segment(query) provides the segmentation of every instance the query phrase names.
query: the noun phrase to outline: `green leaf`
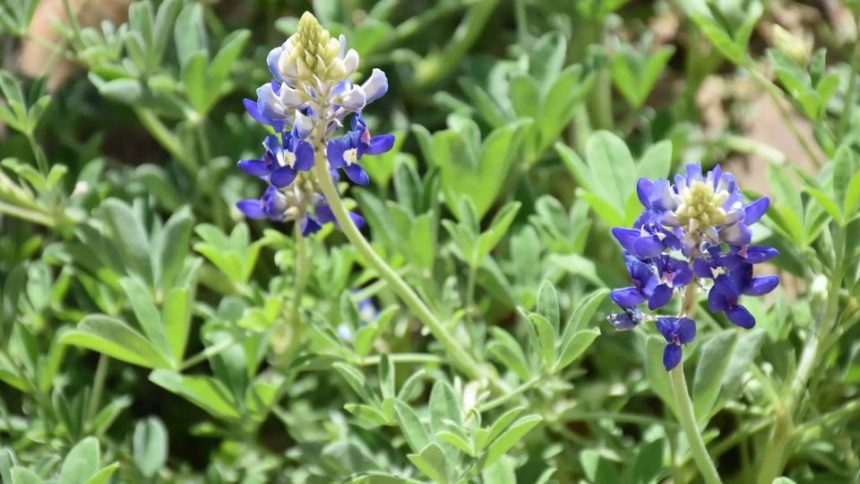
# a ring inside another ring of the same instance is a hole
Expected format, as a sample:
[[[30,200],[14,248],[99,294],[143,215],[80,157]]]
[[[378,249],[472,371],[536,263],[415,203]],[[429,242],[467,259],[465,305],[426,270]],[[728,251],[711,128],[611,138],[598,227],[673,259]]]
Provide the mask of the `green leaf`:
[[[526,407],[515,407],[507,411],[498,417],[488,429],[479,429],[475,435],[475,446],[478,451],[482,452],[494,441],[501,435],[503,431],[509,427],[525,409]]]
[[[498,327],[491,327],[490,332],[494,336],[487,349],[488,353],[496,360],[512,371],[523,381],[528,380],[530,373],[529,367],[524,351],[516,339],[503,329]]]
[[[639,177],[644,177],[652,180],[657,179],[663,179],[668,177],[671,168],[672,156],[672,143],[668,140],[664,140],[650,146],[643,155],[638,164],[637,171]]]
[[[860,171],[859,171],[853,175],[846,189],[846,192],[844,204],[844,212],[847,220],[849,220],[858,214],[856,212],[860,203]]]
[[[643,444],[640,444],[633,466],[631,475],[633,484],[649,484],[659,482],[659,478],[660,474],[663,469],[663,456],[664,442],[660,439]]]
[[[240,418],[236,403],[232,401],[229,390],[219,381],[211,377],[199,376],[185,376],[172,371],[157,369],[151,373],[149,377],[150,381],[163,388],[182,397],[206,411],[212,416],[225,419],[235,420]]]
[[[5,344],[11,336],[16,319],[17,320],[19,300],[26,286],[27,270],[27,265],[24,263],[19,263],[10,270],[3,284],[2,298],[0,297],[0,320],[0,340]]]
[[[550,280],[544,280],[541,284],[538,291],[537,312],[547,319],[552,325],[555,334],[558,334],[560,325],[560,313],[557,290]]]
[[[398,399],[394,403],[395,414],[404,437],[411,449],[415,452],[418,452],[429,444],[429,438],[426,430],[415,411],[408,404]]]
[[[343,407],[361,421],[361,424],[369,428],[377,427],[387,425],[389,421],[388,417],[383,412],[372,406],[364,404],[347,404]]]
[[[215,86],[221,86],[228,79],[231,69],[241,53],[250,36],[250,31],[244,29],[240,29],[232,32],[224,38],[218,51],[213,58],[207,70],[208,77],[208,81]]]
[[[847,190],[851,179],[858,171],[855,167],[855,157],[851,147],[847,145],[842,145],[837,151],[834,158],[833,173],[832,178],[833,182],[834,198],[837,204],[843,205],[847,199]]]
[[[137,423],[134,430],[132,446],[135,465],[146,478],[153,478],[165,464],[167,459],[168,445],[167,431],[161,420],[156,417],[150,417]]]
[[[189,335],[191,318],[191,307],[192,301],[188,290],[179,287],[170,289],[165,297],[162,312],[162,317],[164,325],[164,331],[169,349],[174,361],[181,362],[184,355]]]
[[[190,54],[182,64],[181,71],[181,76],[184,88],[190,104],[199,115],[205,115],[208,111],[214,99],[210,90],[210,82],[206,76],[207,54],[203,51],[198,51]]]
[[[568,366],[579,357],[590,347],[593,342],[600,334],[600,329],[585,329],[577,331],[561,346],[558,357],[554,366],[558,371]]]
[[[115,244],[119,250],[128,268],[142,277],[144,281],[151,284],[153,280],[151,268],[149,243],[147,235],[141,223],[129,206],[120,200],[111,198],[102,203],[99,209],[103,218],[110,228],[115,240]]]
[[[45,481],[34,472],[26,468],[18,466],[16,466],[11,469],[11,484],[43,484]]]
[[[149,341],[165,354],[169,354],[169,348],[162,323],[161,316],[152,299],[149,289],[135,277],[121,278],[120,282],[137,320],[140,327],[143,331]]]
[[[58,479],[58,484],[74,484],[85,483],[98,472],[100,465],[99,445],[97,439],[93,437],[87,437],[75,445],[69,452],[62,465]]]
[[[463,437],[447,430],[442,430],[435,435],[436,439],[443,442],[448,443],[457,448],[470,457],[475,457],[475,452],[470,443]]]
[[[365,402],[372,403],[377,403],[377,399],[367,382],[362,372],[356,368],[348,364],[339,362],[333,365],[334,369],[342,376],[347,383]]]
[[[807,185],[804,189],[830,216],[836,222],[841,225],[843,224],[843,220],[840,208],[832,198],[819,189],[808,186]]]
[[[166,291],[174,285],[177,276],[181,271],[186,258],[188,256],[193,225],[193,218],[188,208],[183,208],[172,215],[161,230],[158,240],[153,242],[158,259],[157,266],[160,270],[160,287],[162,291]]]
[[[542,314],[532,313],[528,315],[528,319],[535,331],[542,361],[544,368],[550,369],[555,359],[555,353],[556,335],[553,326]]]
[[[170,30],[182,6],[182,0],[164,0],[159,6],[155,16],[153,28],[153,40],[150,51],[152,55],[152,65],[159,65],[162,58],[168,42],[170,38]]]
[[[101,469],[92,477],[88,480],[86,484],[107,484],[120,465],[119,462],[115,462]]]
[[[208,42],[205,24],[204,13],[202,4],[196,3],[189,3],[180,12],[176,20],[174,28],[174,36],[178,58],[180,65],[184,65],[189,58],[194,54],[201,51],[206,51]]]
[[[590,136],[586,145],[586,158],[594,180],[600,181],[594,189],[602,198],[609,201],[619,212],[623,213],[628,199],[635,187],[637,170],[629,150],[624,141],[614,134],[607,131],[597,131]]]
[[[724,375],[729,363],[732,351],[737,341],[737,330],[724,330],[709,338],[702,346],[696,371],[693,388],[693,397],[696,419],[699,423],[705,423],[717,399],[723,380]]]
[[[443,380],[437,380],[432,389],[429,403],[430,411],[430,427],[432,432],[437,432],[445,428],[444,422],[450,421],[458,425],[462,422],[460,403],[458,398],[450,384]]]
[[[118,102],[130,105],[134,105],[140,103],[143,97],[144,92],[142,84],[137,79],[121,78],[99,83],[94,82],[101,95],[108,99]],[[92,73],[89,78],[93,79]]]
[[[562,161],[577,183],[577,185],[587,190],[593,185],[591,176],[591,172],[588,166],[574,150],[561,142],[557,142],[554,146]]]
[[[521,205],[520,202],[510,202],[503,207],[494,217],[488,229],[478,237],[478,257],[481,259],[490,253],[495,246],[499,243],[507,232],[515,217]]]
[[[436,483],[449,483],[447,460],[444,453],[439,445],[432,443],[424,448],[419,454],[409,454],[407,457],[419,470]]]
[[[496,439],[489,445],[482,467],[486,467],[491,465],[515,445],[530,431],[544,419],[541,416],[534,414],[522,417],[513,423]]]
[[[77,328],[66,333],[61,337],[60,342],[64,344],[78,346],[102,353],[125,362],[148,368],[172,368],[172,363],[142,335],[121,321],[117,319],[101,315],[89,315],[78,324]]]
[[[586,296],[583,300],[576,303],[574,311],[569,318],[562,337],[561,342],[562,347],[566,344],[568,339],[577,331],[585,328],[589,324],[597,309],[609,293],[609,290],[604,288],[596,290]]]

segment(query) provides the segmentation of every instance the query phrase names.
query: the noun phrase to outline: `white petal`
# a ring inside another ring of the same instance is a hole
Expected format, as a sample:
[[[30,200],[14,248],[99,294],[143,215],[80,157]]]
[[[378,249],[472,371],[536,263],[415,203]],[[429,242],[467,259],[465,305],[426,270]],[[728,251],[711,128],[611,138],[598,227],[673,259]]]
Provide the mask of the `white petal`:
[[[370,103],[383,96],[388,91],[388,83],[387,78],[384,72],[378,69],[373,69],[373,70],[369,78],[362,84],[366,97],[366,103]]]
[[[353,86],[336,98],[336,102],[346,109],[355,112],[360,111],[366,104],[366,94],[361,86]]]

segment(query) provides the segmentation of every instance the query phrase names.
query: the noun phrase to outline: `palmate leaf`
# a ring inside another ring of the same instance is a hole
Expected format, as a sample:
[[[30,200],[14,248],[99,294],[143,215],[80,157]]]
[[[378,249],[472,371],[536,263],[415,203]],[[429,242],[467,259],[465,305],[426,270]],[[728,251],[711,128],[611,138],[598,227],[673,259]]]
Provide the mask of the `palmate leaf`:
[[[102,315],[89,315],[78,324],[77,328],[63,334],[59,341],[63,344],[78,346],[102,353],[122,361],[147,368],[173,368],[174,364],[170,358],[138,332],[120,320]]]

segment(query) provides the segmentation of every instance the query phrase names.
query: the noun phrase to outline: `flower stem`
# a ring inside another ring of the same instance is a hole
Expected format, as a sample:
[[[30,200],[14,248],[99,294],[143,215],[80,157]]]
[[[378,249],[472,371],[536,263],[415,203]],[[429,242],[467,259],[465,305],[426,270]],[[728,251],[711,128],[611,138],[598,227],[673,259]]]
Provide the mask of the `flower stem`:
[[[487,371],[463,348],[459,342],[412,289],[406,283],[383,259],[378,256],[353,222],[339,195],[329,172],[323,149],[318,148],[314,170],[322,192],[344,234],[365,260],[390,286],[444,347],[456,366],[472,379],[486,380],[495,393],[504,394],[508,392],[507,385],[496,375]]]
[[[683,360],[669,372],[671,386],[676,405],[679,422],[687,437],[693,458],[707,484],[720,484],[721,480],[714,464],[701,437],[696,421],[693,404],[689,394],[683,369]],[[690,317],[694,314],[698,291],[698,279],[694,279],[687,286],[684,293],[680,315]]]
[[[715,466],[708,453],[697,426],[692,402],[689,395],[683,369],[683,363],[679,363],[674,369],[669,372],[673,392],[678,412],[679,422],[687,437],[693,457],[704,479],[707,484],[720,484],[721,480]]]

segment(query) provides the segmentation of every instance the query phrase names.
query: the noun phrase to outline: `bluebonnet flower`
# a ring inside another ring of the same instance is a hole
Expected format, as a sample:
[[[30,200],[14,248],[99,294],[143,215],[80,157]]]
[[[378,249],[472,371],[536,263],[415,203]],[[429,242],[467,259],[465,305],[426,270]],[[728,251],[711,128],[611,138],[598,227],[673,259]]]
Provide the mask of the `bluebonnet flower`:
[[[753,277],[753,268],[752,264],[743,263],[716,278],[708,296],[708,305],[712,311],[724,312],[731,322],[745,328],[752,328],[755,323],[755,319],[744,306],[739,304],[740,295],[759,296],[771,292],[779,283],[778,276],[773,275]]]
[[[375,69],[363,84],[355,84],[349,79],[357,70],[360,58],[354,49],[347,49],[345,37],[333,38],[310,13],[305,13],[300,20],[297,31],[280,46],[271,50],[266,60],[273,78],[258,88],[256,100],[244,99],[244,105],[251,118],[275,131],[263,141],[265,151],[262,158],[240,160],[237,166],[246,172],[270,184],[260,199],[243,200],[236,206],[249,218],[299,222],[303,236],[316,232],[326,223],[336,223],[334,215],[319,191],[319,183],[312,169],[319,158],[319,150],[325,150],[328,157],[328,173],[336,181],[341,168],[354,183],[367,184],[369,180],[366,173],[357,162],[363,156],[384,153],[393,146],[394,135],[371,136],[361,114],[367,104],[382,97],[388,90],[387,78],[381,70]],[[352,128],[344,136],[336,137],[335,131],[343,127],[343,121],[348,114],[353,114]],[[360,227],[365,222],[358,214],[350,214],[352,221]]]
[[[622,331],[631,330],[641,324],[644,318],[642,312],[636,307],[632,307],[630,308],[624,308],[624,312],[610,314],[607,318],[612,326],[617,330]]]
[[[300,137],[299,131],[295,126],[290,133],[283,133],[282,138],[283,142],[274,135],[267,136],[264,140],[265,153],[262,159],[239,160],[238,164],[239,168],[248,173],[262,179],[269,180],[274,187],[279,188],[285,187],[293,182],[300,171],[308,171],[312,168],[314,161],[314,151],[312,145]]]
[[[386,152],[392,148],[394,141],[394,136],[390,134],[371,137],[370,132],[360,114],[353,117],[351,130],[345,135],[327,142],[327,156],[331,167],[335,169],[343,169],[349,179],[360,185],[368,184],[369,179],[366,173],[358,163],[364,154],[376,155]]]
[[[639,305],[647,301],[650,311],[667,305],[675,294],[691,284],[698,290],[711,284],[708,296],[709,307],[714,311],[723,312],[732,323],[745,328],[754,327],[755,319],[738,301],[742,295],[753,296],[767,294],[779,284],[778,275],[753,277],[753,265],[766,261],[779,254],[775,248],[750,245],[751,233],[750,226],[762,218],[769,206],[769,199],[764,197],[748,203],[739,189],[733,175],[722,171],[719,165],[704,175],[699,164],[689,164],[683,174],[676,175],[673,181],[640,179],[635,190],[644,209],[631,228],[615,227],[611,232],[622,248],[633,286],[613,290],[609,296],[624,312],[610,316],[610,324],[619,329],[630,329],[638,325],[644,317],[633,317]],[[684,313],[677,318],[657,317],[658,328],[669,343],[663,360],[668,370],[677,365],[681,357],[681,345],[692,341],[695,335],[695,323]]]
[[[679,364],[682,358],[682,345],[692,342],[696,333],[696,326],[694,321],[688,318],[666,317],[657,317],[656,322],[657,328],[667,342],[663,355],[663,363],[666,370],[669,371]]]

